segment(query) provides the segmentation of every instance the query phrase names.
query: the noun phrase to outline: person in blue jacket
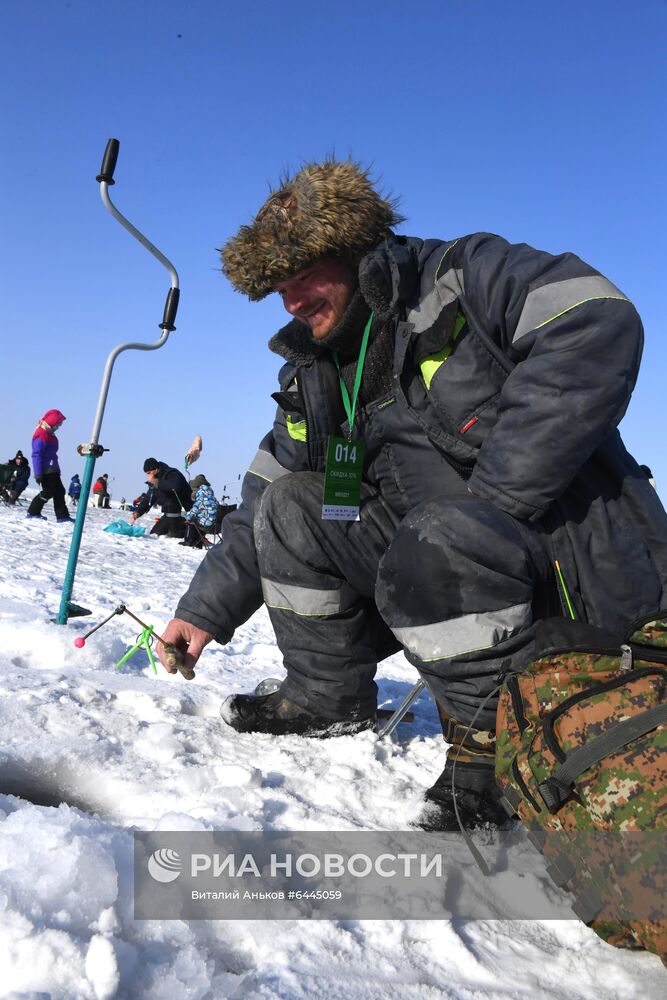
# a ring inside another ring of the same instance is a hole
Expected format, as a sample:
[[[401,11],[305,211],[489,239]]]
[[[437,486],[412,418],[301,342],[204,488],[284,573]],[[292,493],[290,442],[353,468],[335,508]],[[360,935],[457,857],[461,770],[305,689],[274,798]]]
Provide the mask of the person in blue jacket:
[[[189,482],[192,489],[193,507],[185,514],[186,526],[186,533],[184,539],[180,544],[191,547],[202,548],[204,535],[211,530],[216,522],[218,511],[218,503],[209,482],[204,475],[199,475]]]
[[[68,494],[72,501],[73,506],[77,506],[81,491],[81,482],[78,474],[74,474],[69,485]]]
[[[58,409],[49,409],[40,420],[33,435],[32,444],[32,452],[34,476],[41,489],[31,502],[26,517],[30,519],[46,519],[41,511],[49,499],[53,500],[57,523],[67,523],[72,522],[65,500],[65,490],[61,478],[58,460],[58,441],[56,433],[66,418]]]

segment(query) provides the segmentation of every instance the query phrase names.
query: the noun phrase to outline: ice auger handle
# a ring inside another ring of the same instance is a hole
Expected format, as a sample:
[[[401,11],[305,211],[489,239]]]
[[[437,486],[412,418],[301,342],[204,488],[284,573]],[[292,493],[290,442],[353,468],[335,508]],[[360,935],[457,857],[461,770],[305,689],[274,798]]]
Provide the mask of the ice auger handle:
[[[177,648],[175,644],[163,641],[163,645],[165,654],[164,658],[165,662],[168,667],[177,669],[186,680],[192,680],[195,676],[194,669],[185,667],[183,659],[183,653]]]
[[[167,295],[163,316],[163,320],[159,325],[160,329],[171,331],[175,330],[174,321],[175,320],[179,302],[180,290],[178,287],[171,287]]]
[[[109,186],[115,183],[113,177],[117,161],[119,150],[119,140],[112,138],[108,140],[105,150],[100,174],[96,178],[97,182],[106,182]]]

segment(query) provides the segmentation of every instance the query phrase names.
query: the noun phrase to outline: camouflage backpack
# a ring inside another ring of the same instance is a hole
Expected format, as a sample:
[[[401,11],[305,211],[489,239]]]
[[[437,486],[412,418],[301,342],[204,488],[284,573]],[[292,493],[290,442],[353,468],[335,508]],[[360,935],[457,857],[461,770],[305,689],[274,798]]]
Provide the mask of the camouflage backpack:
[[[540,624],[537,639],[542,656],[503,683],[497,715],[496,775],[507,805],[528,826],[530,840],[549,860],[548,874],[557,884],[575,894],[574,912],[610,944],[655,952],[667,966],[667,852],[664,835],[667,830],[667,612],[660,612],[661,620],[636,622],[620,640],[588,625],[553,618]]]

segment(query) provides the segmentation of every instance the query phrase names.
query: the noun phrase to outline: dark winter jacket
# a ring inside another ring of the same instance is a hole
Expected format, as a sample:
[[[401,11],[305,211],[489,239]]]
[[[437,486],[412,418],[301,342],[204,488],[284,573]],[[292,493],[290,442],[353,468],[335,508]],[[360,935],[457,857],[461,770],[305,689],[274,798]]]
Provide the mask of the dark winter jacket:
[[[487,234],[476,234],[450,242],[391,237],[363,259],[359,271],[360,289],[378,324],[389,324],[394,340],[393,389],[361,410],[354,431],[366,444],[364,476],[400,514],[449,489],[453,470],[475,492],[518,519],[533,524],[560,565],[577,618],[611,628],[664,606],[667,599],[667,516],[654,490],[624,446],[616,428],[625,412],[637,376],[643,341],[642,324],[632,304],[613,284],[573,254],[552,255]],[[225,520],[224,544],[209,551],[177,609],[177,616],[212,633],[222,642],[263,602],[251,528],[256,498],[269,483],[292,470],[324,470],[328,435],[345,433],[346,425],[337,372],[329,350],[314,342],[302,324],[293,320],[275,336],[270,346],[289,362],[281,369],[277,417],[243,482],[243,505]]]
[[[78,474],[75,474],[72,478],[68,490],[68,495],[73,499],[78,499],[80,495],[81,491],[81,483]]]
[[[189,483],[178,469],[168,467],[164,462],[159,462],[157,467],[158,471],[158,482],[153,493],[150,489],[140,501],[135,512],[138,517],[148,512],[152,505],[160,504],[163,514],[176,514],[183,513],[191,508],[193,502]]]
[[[29,482],[31,471],[28,461],[24,456],[17,465],[15,458],[8,460],[11,471],[11,489],[17,494],[21,494],[26,488]]]
[[[137,497],[133,499],[131,510],[132,509],[136,514],[141,506],[142,513],[146,513],[151,508],[155,505],[155,488],[149,485],[148,491],[143,492]]]

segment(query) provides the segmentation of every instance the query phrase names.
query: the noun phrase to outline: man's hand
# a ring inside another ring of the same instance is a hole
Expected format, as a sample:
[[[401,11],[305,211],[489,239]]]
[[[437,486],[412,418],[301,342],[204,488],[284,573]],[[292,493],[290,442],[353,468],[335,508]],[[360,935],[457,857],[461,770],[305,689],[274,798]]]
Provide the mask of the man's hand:
[[[131,516],[129,524],[133,525],[135,524],[138,518],[137,514],[133,513]]]
[[[196,435],[191,446],[185,456],[185,463],[187,467],[194,463],[200,456],[203,446],[201,435]]]
[[[38,485],[42,486],[42,477],[41,475],[37,476],[37,474],[34,478]]]
[[[212,641],[213,635],[187,622],[174,618],[167,626],[161,635],[166,643],[172,645],[183,655],[183,672],[193,674],[193,669],[206,645]],[[162,642],[158,642],[157,647],[159,658],[165,669],[169,673],[178,673],[178,668],[172,665],[173,658]]]

